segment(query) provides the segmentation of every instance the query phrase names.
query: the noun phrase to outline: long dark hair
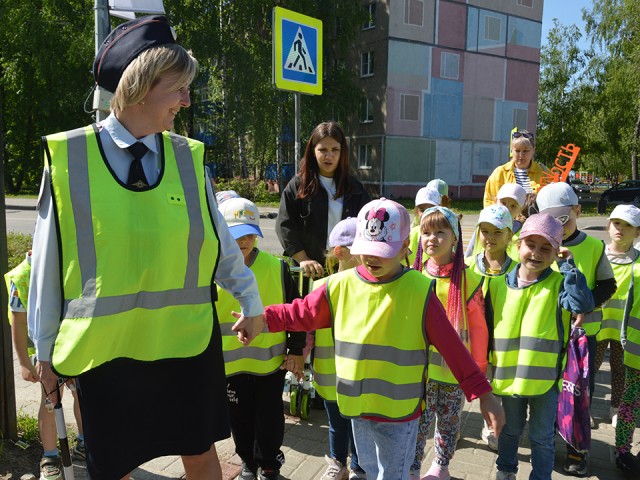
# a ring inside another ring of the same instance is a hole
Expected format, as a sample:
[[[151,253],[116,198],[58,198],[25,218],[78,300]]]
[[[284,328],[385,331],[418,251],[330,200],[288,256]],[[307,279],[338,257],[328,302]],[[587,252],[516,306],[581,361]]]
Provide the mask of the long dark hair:
[[[321,123],[315,127],[311,134],[301,161],[299,174],[301,181],[297,194],[297,198],[306,199],[311,198],[318,194],[320,187],[319,178],[319,169],[314,150],[316,145],[325,138],[330,137],[339,143],[341,148],[338,166],[335,172],[334,177],[336,188],[335,199],[340,198],[349,190],[350,184],[349,163],[348,148],[345,135],[337,122],[333,121]]]

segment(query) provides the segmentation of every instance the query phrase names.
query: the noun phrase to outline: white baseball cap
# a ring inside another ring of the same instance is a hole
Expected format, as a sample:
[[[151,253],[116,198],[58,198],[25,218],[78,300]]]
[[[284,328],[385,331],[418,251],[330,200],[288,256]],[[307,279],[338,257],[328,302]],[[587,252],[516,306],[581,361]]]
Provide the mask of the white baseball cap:
[[[520,207],[524,207],[526,200],[526,190],[521,186],[516,183],[505,183],[499,190],[497,196],[498,200],[506,198],[510,198],[516,201]]]
[[[508,209],[504,205],[498,204],[494,204],[485,208],[480,212],[477,224],[484,223],[489,223],[501,230],[508,228],[513,230],[513,219]]]
[[[579,205],[579,200],[577,195],[571,186],[564,182],[556,182],[545,186],[540,189],[536,197],[536,202],[540,213],[546,213],[556,217],[564,216],[569,214],[572,206]]]
[[[635,227],[640,227],[640,209],[633,205],[617,205],[613,210],[608,220],[617,219],[624,220],[632,226]]]
[[[415,206],[426,204],[433,206],[438,206],[441,204],[441,200],[442,196],[437,189],[430,187],[424,187],[419,189],[416,195],[415,200]]]
[[[218,207],[224,218],[234,239],[237,239],[247,235],[256,234],[263,237],[259,224],[259,211],[254,203],[244,198],[239,197],[237,198],[231,198],[221,203]]]

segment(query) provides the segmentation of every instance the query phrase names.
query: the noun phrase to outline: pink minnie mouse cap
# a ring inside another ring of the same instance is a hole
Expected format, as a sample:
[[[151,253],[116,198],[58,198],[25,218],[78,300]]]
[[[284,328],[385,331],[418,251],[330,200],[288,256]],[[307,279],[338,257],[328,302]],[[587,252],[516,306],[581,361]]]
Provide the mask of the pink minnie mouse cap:
[[[546,213],[540,213],[529,216],[521,228],[519,237],[521,240],[529,236],[537,235],[546,238],[552,246],[557,249],[562,243],[564,231],[563,227],[559,220],[558,220],[551,215]]]
[[[410,234],[411,222],[408,211],[400,204],[382,197],[367,204],[360,210],[357,219],[356,237],[350,250],[352,255],[368,255],[386,258],[393,258],[398,254]]]

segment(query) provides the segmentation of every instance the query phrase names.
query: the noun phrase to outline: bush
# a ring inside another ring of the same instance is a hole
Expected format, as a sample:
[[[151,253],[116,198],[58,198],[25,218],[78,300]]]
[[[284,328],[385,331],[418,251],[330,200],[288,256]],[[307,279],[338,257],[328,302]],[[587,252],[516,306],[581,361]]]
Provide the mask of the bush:
[[[32,236],[23,234],[18,232],[8,232],[7,237],[8,263],[9,270],[13,269],[25,259],[25,253],[32,249]]]
[[[255,203],[279,203],[280,197],[279,193],[272,193],[268,192],[267,185],[264,181],[255,182],[253,179],[232,178],[230,179],[220,179],[216,182],[215,191],[219,192],[220,191],[233,190],[238,193],[241,197],[248,199]]]

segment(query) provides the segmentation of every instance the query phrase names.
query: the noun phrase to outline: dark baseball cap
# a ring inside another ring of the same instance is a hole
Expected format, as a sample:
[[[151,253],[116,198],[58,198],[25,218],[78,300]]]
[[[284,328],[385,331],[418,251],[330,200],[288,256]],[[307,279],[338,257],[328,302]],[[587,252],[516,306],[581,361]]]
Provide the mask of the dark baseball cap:
[[[174,32],[165,16],[157,15],[153,16],[144,16],[124,23],[112,30],[102,44],[96,55],[93,66],[93,72],[96,83],[101,87],[111,92],[115,92],[124,71],[131,62],[141,53],[147,49],[161,45],[176,43]]]

